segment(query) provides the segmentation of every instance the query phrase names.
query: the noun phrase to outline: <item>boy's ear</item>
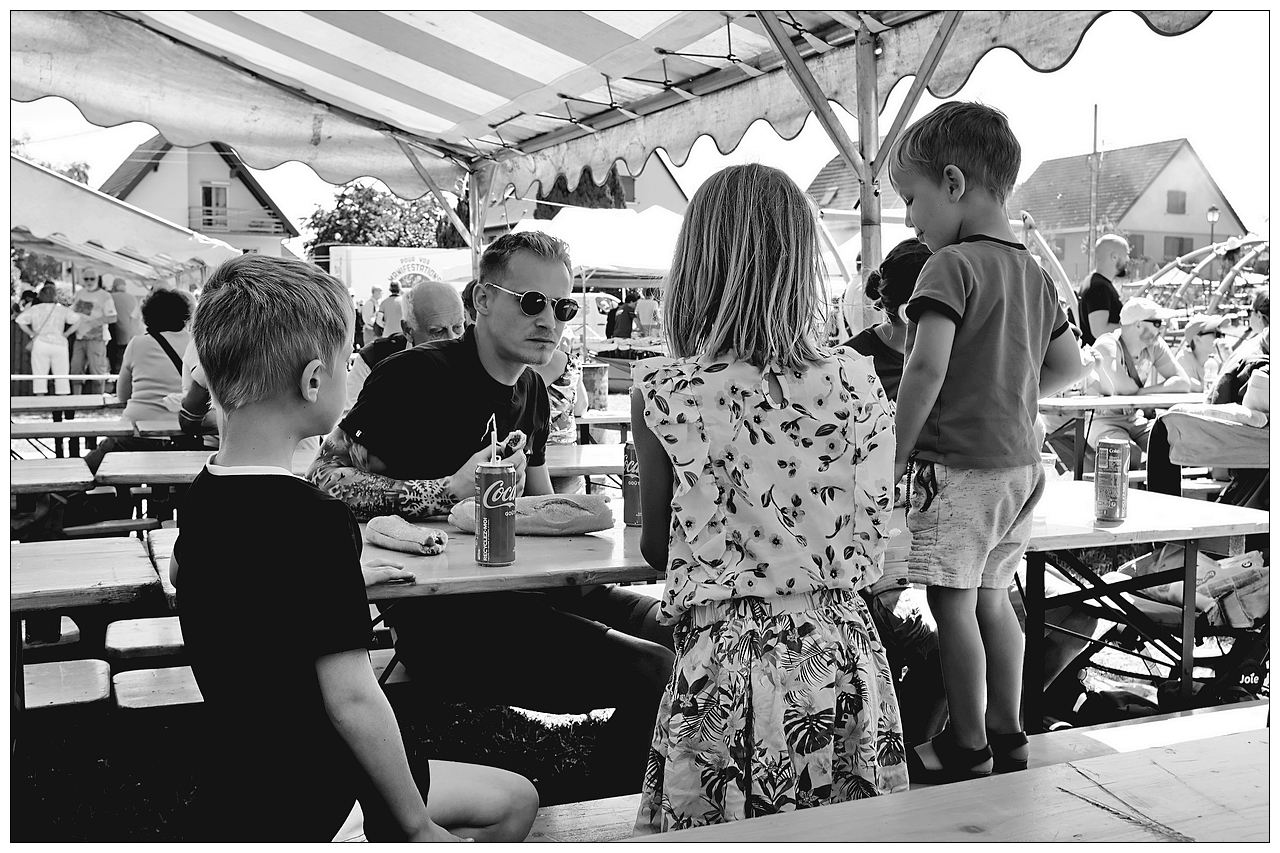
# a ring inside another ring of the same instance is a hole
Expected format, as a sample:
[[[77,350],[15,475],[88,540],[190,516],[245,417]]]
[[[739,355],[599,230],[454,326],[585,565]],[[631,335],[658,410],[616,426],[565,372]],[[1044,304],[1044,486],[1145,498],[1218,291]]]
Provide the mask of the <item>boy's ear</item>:
[[[954,202],[959,201],[964,195],[966,188],[966,181],[965,176],[961,169],[953,164],[949,164],[944,167],[942,185],[950,200]]]
[[[319,359],[313,359],[304,367],[299,380],[299,390],[304,400],[309,403],[313,403],[317,401],[321,383],[326,378],[327,372],[326,365]]]

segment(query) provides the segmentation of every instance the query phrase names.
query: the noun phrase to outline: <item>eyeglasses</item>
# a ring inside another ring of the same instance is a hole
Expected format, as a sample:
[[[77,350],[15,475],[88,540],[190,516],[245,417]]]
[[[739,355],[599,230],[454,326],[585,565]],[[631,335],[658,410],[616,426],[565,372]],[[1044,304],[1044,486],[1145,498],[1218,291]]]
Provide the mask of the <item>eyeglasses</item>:
[[[1146,319],[1145,321],[1153,326],[1153,327],[1158,329],[1162,327],[1163,323],[1163,319]]]
[[[567,322],[575,317],[579,307],[577,302],[569,297],[553,301],[541,292],[532,290],[521,293],[514,292],[491,282],[483,282],[482,284],[493,287],[517,298],[521,309],[524,314],[531,317],[540,315],[550,300],[552,305],[555,318],[561,322]]]

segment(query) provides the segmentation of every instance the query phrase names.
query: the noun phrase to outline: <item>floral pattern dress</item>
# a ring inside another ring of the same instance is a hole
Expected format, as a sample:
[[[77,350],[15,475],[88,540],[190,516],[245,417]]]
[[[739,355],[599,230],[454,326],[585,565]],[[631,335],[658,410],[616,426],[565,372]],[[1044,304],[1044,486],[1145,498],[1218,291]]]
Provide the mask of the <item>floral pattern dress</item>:
[[[662,620],[675,626],[676,664],[660,704],[636,825],[636,834],[669,831],[906,790],[908,781],[900,717],[885,651],[858,590],[880,577],[892,506],[893,418],[871,360],[842,347],[804,371],[761,370],[743,362],[649,359],[633,368],[645,405],[644,420],[665,447],[673,468],[672,522]],[[783,399],[771,399],[767,373],[776,375]]]

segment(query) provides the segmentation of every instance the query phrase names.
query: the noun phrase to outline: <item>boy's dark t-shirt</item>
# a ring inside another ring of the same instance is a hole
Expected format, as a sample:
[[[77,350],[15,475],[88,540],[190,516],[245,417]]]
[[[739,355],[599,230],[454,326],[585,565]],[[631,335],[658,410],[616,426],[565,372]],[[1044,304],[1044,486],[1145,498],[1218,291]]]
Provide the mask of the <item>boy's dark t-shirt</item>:
[[[382,359],[372,370],[354,407],[340,423],[341,429],[385,463],[385,474],[399,480],[449,477],[488,443],[487,422],[495,414],[499,440],[516,428],[525,433],[528,467],[545,465],[545,447],[549,431],[550,405],[544,382],[534,370],[525,369],[512,387],[496,381],[480,363],[473,326],[459,339],[425,344]]]
[[[185,649],[204,699],[208,730],[204,733],[205,763],[197,785],[198,811],[204,818],[200,841],[227,835],[255,840],[330,840],[341,826],[360,791],[364,801],[371,784],[326,714],[315,665],[322,656],[368,647],[370,619],[359,557],[362,545],[359,530],[347,506],[299,478],[280,473],[214,473],[207,467],[195,478],[184,499],[181,531],[173,552],[179,566],[177,597]]]

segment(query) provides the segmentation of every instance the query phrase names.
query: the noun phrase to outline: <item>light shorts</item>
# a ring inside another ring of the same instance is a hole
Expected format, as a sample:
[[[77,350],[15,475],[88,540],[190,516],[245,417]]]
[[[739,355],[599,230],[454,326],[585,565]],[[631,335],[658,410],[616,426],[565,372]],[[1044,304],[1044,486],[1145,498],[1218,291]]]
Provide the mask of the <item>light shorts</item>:
[[[1046,477],[1042,465],[996,469],[966,469],[918,460],[907,522],[913,537],[908,562],[908,576],[911,583],[959,589],[985,588],[1007,589],[1030,540],[1033,510],[1044,490]],[[921,509],[927,499],[921,478],[927,476],[931,467],[938,489],[927,509]]]

